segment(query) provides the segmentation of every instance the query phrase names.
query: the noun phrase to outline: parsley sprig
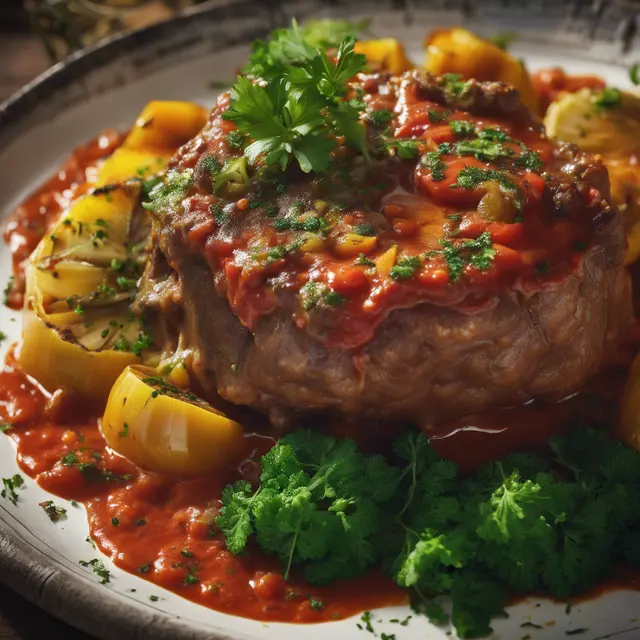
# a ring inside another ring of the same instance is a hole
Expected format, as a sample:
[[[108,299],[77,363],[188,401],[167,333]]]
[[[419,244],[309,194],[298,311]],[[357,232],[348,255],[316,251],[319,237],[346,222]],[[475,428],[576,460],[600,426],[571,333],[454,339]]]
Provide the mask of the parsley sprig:
[[[278,165],[283,172],[294,158],[303,172],[325,172],[329,168],[332,150],[336,147],[336,136],[343,136],[347,145],[368,157],[365,128],[359,119],[360,112],[357,107],[343,99],[347,92],[347,81],[365,68],[366,58],[354,52],[354,38],[346,37],[339,45],[335,58],[329,57],[325,51],[311,46],[294,21],[291,29],[276,31],[269,42],[256,44],[247,71],[251,77],[239,76],[232,90],[230,107],[222,117],[235,123],[239,132],[250,137],[252,141],[243,151],[253,165],[262,156],[266,165]]]

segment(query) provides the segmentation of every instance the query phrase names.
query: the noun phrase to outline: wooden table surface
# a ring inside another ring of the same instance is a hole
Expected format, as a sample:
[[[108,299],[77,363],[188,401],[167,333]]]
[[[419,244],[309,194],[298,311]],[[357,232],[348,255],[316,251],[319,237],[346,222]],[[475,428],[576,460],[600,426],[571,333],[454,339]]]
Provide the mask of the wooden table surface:
[[[43,638],[50,638],[64,640],[90,640],[89,636],[59,621],[24,599],[8,588],[0,584],[0,640],[39,640]],[[5,99],[35,77],[49,66],[49,60],[40,42],[28,34],[0,33],[0,39],[3,61],[0,65],[0,103]]]

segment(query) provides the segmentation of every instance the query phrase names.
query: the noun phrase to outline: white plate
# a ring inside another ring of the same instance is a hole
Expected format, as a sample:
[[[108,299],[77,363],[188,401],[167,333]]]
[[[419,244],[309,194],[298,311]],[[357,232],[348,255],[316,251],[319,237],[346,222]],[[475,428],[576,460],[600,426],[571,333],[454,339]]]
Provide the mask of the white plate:
[[[0,109],[0,214],[6,215],[51,173],[72,149],[107,127],[126,128],[149,99],[188,99],[210,106],[215,98],[207,83],[232,78],[234,70],[246,59],[249,41],[262,30],[288,22],[289,16],[324,13],[314,2],[285,3],[288,14],[261,3],[228,0],[205,12],[120,38],[64,63]],[[105,558],[113,580],[106,586],[99,585],[93,575],[77,563],[98,556],[85,540],[88,530],[84,509],[56,500],[68,509],[68,519],[53,525],[37,504],[51,497],[28,478],[17,506],[0,500],[0,578],[57,616],[101,638],[222,638],[262,640],[319,640],[329,637],[345,640],[366,640],[367,634],[356,627],[359,618],[315,625],[268,624],[226,615],[198,605],[122,571]],[[560,64],[570,72],[599,74],[618,87],[628,86],[626,69],[634,53],[622,54],[619,39],[589,41],[585,33],[589,21],[571,16],[558,4],[533,3],[534,8],[493,8],[494,3],[483,3],[483,19],[467,19],[472,30],[489,35],[510,29],[521,33],[510,49],[533,69]],[[534,640],[567,638],[578,629],[587,629],[577,637],[587,640],[608,637],[640,639],[640,592],[618,591],[577,605],[566,615],[565,604],[530,599],[509,610],[509,619],[496,621],[494,639],[515,640],[529,636]],[[351,18],[373,17],[371,32],[380,36],[398,36],[418,62],[423,56],[421,42],[432,28],[462,23],[465,17],[457,11],[418,9],[396,11],[379,2],[374,9],[353,1],[340,11]],[[404,628],[388,620],[407,616],[408,610],[396,608],[373,612],[375,633],[395,634],[396,640],[433,640],[450,637],[445,629],[439,629],[416,617]],[[0,436],[0,475],[7,477],[18,471],[12,440]],[[0,328],[14,340],[20,338],[19,314],[0,308]],[[0,284],[6,281],[10,272],[10,255],[6,246],[0,247]],[[623,28],[614,14],[602,30],[605,36]],[[148,600],[149,594],[161,597],[155,604]]]

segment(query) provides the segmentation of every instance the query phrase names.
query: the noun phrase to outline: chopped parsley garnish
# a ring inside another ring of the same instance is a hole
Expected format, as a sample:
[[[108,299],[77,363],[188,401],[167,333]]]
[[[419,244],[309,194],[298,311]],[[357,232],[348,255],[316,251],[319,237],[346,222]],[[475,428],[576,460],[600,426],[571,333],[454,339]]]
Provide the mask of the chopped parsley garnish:
[[[368,118],[373,124],[378,126],[386,124],[390,122],[395,116],[394,112],[386,109],[379,110],[373,111],[368,114]]]
[[[515,184],[505,173],[491,169],[482,169],[475,167],[466,167],[458,173],[456,182],[450,186],[453,188],[476,189],[482,182],[489,181],[498,181],[504,188],[515,191],[518,189]]]
[[[185,557],[194,557],[195,554],[187,549],[185,548],[184,547],[181,551],[181,555]]]
[[[478,133],[478,137],[483,140],[487,140],[497,142],[505,142],[510,140],[509,136],[505,132],[498,129],[492,128],[485,128]]]
[[[155,185],[149,194],[149,201],[141,203],[143,207],[153,212],[166,212],[176,207],[186,194],[192,183],[192,170],[188,169],[180,172],[171,169],[166,175],[163,181]]]
[[[121,437],[125,437],[127,436],[129,432],[129,428],[128,423],[123,423],[123,429],[119,432],[118,436]]]
[[[0,426],[0,433],[3,433],[13,428],[13,425],[9,423],[1,423]]]
[[[135,355],[140,356],[143,350],[147,349],[153,345],[153,337],[151,333],[143,329],[139,334],[135,342],[130,349]]]
[[[421,261],[418,256],[402,257],[397,263],[397,264],[390,269],[390,277],[395,280],[399,280],[411,278],[415,273],[417,269],[421,266]]]
[[[189,566],[187,570],[187,574],[183,580],[182,585],[189,586],[197,584],[200,582],[196,575],[195,571],[196,571],[195,567]]]
[[[19,488],[24,484],[24,479],[18,474],[16,474],[10,478],[2,478],[3,488],[0,493],[0,497],[7,499],[14,505],[17,505],[18,499],[18,495],[15,490]]]
[[[359,223],[353,226],[353,230],[356,234],[364,236],[376,236],[376,229],[372,224],[368,223]]]
[[[138,569],[138,573],[144,574],[149,572],[151,568],[150,564],[143,564],[145,565],[141,565]]]
[[[310,596],[308,597],[309,601],[309,605],[311,609],[318,610],[323,610],[325,606],[325,603]]]
[[[444,90],[451,96],[457,98],[461,97],[467,93],[471,86],[470,81],[464,81],[461,74],[453,73],[447,73],[442,76]]]
[[[66,517],[67,510],[61,507],[58,507],[50,500],[39,503],[39,505],[45,512],[49,518],[53,522],[58,522],[62,518]]]
[[[226,139],[227,143],[231,148],[238,149],[242,149],[246,142],[246,136],[239,131],[235,130],[230,132],[226,135]]]
[[[105,585],[110,582],[110,572],[106,568],[101,560],[97,559],[93,559],[89,561],[79,561],[79,564],[84,567],[90,567],[95,575],[99,578],[100,584]]]
[[[454,283],[458,281],[462,274],[466,266],[470,265],[482,271],[486,271],[490,266],[495,256],[495,252],[490,232],[485,232],[476,239],[466,239],[455,242],[444,238],[440,239],[440,243],[443,248],[441,253],[448,268],[450,280]]]
[[[360,253],[358,257],[354,262],[354,264],[362,266],[372,267],[376,266],[374,261],[368,258],[364,253]]]
[[[526,150],[514,160],[514,165],[517,166],[523,167],[529,171],[534,172],[539,170],[543,167],[543,163],[539,156],[536,152],[530,150]]]
[[[112,517],[111,520],[111,524],[115,527],[119,526],[120,523],[118,518],[114,517]]]
[[[456,152],[460,155],[471,155],[479,160],[483,160],[489,162],[493,162],[501,158],[510,156],[513,152],[500,143],[478,138],[479,139],[465,140],[456,143]]]
[[[446,167],[445,163],[441,160],[440,155],[436,152],[429,152],[422,156],[421,161],[422,166],[431,170],[432,179],[435,181],[440,181],[444,179],[445,175],[444,171]]]
[[[632,65],[629,69],[629,77],[631,81],[634,85],[640,85],[640,67],[637,63]]]
[[[620,106],[622,97],[621,93],[617,88],[607,87],[597,95],[594,102],[596,112],[600,113],[605,109],[612,109]]]
[[[465,136],[473,134],[475,127],[474,123],[468,121],[462,120],[455,120],[449,122],[452,133],[457,136]]]
[[[12,274],[8,279],[7,283],[3,291],[3,303],[5,306],[9,304],[9,300],[12,289],[13,289],[14,277]]]
[[[328,285],[313,281],[309,281],[300,290],[299,294],[302,307],[305,311],[309,311],[315,307],[323,304],[329,306],[336,306],[346,302],[345,298],[331,289]]]
[[[446,120],[449,114],[449,112],[445,110],[428,110],[428,116],[431,123],[437,123],[442,122]]]

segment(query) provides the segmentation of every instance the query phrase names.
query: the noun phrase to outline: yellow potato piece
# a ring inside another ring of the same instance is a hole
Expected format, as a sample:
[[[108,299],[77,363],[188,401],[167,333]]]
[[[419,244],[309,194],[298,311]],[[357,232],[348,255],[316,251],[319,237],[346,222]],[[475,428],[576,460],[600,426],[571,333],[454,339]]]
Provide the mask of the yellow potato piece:
[[[155,150],[176,149],[193,137],[201,130],[208,118],[208,111],[199,105],[190,102],[174,101],[151,101],[145,107],[136,121],[135,125],[125,140],[123,146],[130,149]]]
[[[393,38],[386,38],[374,40],[356,41],[354,48],[355,52],[365,55],[367,59],[368,65],[372,71],[387,71],[396,74],[401,73],[410,69],[414,66],[407,57],[403,46],[399,41]]]
[[[101,423],[102,432],[108,444],[119,453],[139,465],[160,472],[176,474],[197,474],[232,467],[237,463],[245,447],[242,427],[191,394],[184,392],[158,376],[155,370],[147,367],[131,366],[122,372],[111,391]]]
[[[427,40],[427,58],[425,66],[426,70],[436,75],[451,73],[461,74],[465,79],[474,78],[479,80],[507,82],[518,89],[523,103],[536,114],[540,113],[538,98],[525,67],[511,55],[493,44],[461,28],[434,31]]]
[[[625,263],[631,264],[640,258],[640,168],[636,159],[640,151],[640,97],[629,92],[620,92],[620,102],[613,108],[597,108],[596,102],[601,92],[584,89],[577,92],[565,94],[549,106],[544,122],[548,136],[573,143],[583,150],[600,154],[609,172],[612,198],[622,214],[628,241]]]
[[[46,389],[52,392],[59,388],[68,388],[88,397],[98,400],[107,396],[114,382],[126,366],[140,360],[133,353],[109,350],[91,351],[84,349],[77,344],[64,339],[55,327],[47,325],[41,316],[31,309],[26,309],[23,316],[22,340],[17,358],[21,368],[36,379]]]
[[[393,245],[375,260],[376,270],[380,275],[388,276],[392,267],[395,265],[397,254],[397,245]]]
[[[374,250],[378,239],[374,236],[366,236],[354,233],[346,233],[337,240],[335,247],[335,252],[342,257],[348,257],[357,256],[361,253],[367,254]]]
[[[617,434],[626,445],[634,448],[640,450],[640,355],[636,357],[630,371],[621,405],[620,416],[620,422]]]
[[[122,348],[131,348],[140,334],[140,324],[129,319],[127,294],[115,288],[114,281],[118,274],[112,272],[113,260],[125,260],[128,255],[126,246],[133,213],[139,199],[140,183],[128,179],[143,178],[162,172],[175,149],[196,134],[206,122],[208,112],[198,105],[181,102],[153,102],[148,104],[123,144],[102,165],[93,187],[111,186],[107,189],[79,197],[62,215],[52,230],[41,241],[31,257],[26,272],[26,303],[23,326],[23,341],[18,357],[21,367],[50,391],[65,387],[98,400],[107,397],[113,383],[127,365],[141,362],[140,357]],[[79,297],[95,301],[95,306],[78,308],[79,314],[70,308]],[[111,297],[91,298],[103,284],[114,292]]]
[[[146,178],[157,173],[165,168],[172,154],[172,150],[149,151],[142,149],[131,149],[123,146],[115,150],[113,154],[106,159],[100,170],[96,186],[101,186],[125,181],[133,177]]]

